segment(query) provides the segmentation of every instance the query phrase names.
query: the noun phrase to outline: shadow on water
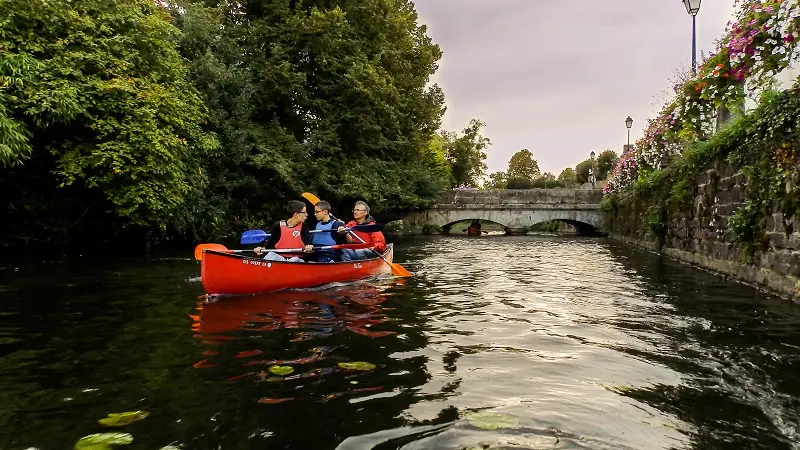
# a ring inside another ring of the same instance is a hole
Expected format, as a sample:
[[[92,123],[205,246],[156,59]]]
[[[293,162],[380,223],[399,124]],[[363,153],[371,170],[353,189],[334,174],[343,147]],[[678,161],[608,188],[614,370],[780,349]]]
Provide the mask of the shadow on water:
[[[632,336],[653,342],[655,351],[643,351],[634,347],[615,346],[615,349],[671,368],[685,377],[685,381],[679,385],[657,384],[635,387],[630,386],[614,388],[616,392],[669,413],[692,425],[687,432],[695,448],[735,449],[748,448],[792,449],[800,444],[800,381],[800,305],[669,259],[657,257],[648,252],[612,242],[609,246],[611,255],[651,298],[649,308],[658,305],[670,314],[650,314],[644,309],[627,306],[631,313],[613,321],[614,326],[626,331]]]

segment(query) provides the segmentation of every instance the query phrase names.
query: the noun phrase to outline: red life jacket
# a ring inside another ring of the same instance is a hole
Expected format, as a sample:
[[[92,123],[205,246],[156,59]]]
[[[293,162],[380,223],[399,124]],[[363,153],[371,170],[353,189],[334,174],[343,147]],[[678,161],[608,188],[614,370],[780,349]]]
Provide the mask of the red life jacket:
[[[382,232],[378,231],[374,232],[353,231],[352,232],[368,243],[374,243],[374,249],[380,253],[384,252],[386,249],[385,237]],[[347,229],[359,224],[354,220],[346,224]],[[363,225],[376,223],[374,221],[364,222]],[[354,239],[355,244],[359,242],[358,239]]]
[[[280,221],[280,227],[281,231],[280,238],[275,245],[275,249],[286,249],[301,248],[305,247],[305,244],[302,240],[301,231],[302,227],[302,223],[299,223],[293,227],[289,227],[285,221]],[[288,259],[294,256],[300,257],[304,255],[301,251],[297,253],[278,253]]]

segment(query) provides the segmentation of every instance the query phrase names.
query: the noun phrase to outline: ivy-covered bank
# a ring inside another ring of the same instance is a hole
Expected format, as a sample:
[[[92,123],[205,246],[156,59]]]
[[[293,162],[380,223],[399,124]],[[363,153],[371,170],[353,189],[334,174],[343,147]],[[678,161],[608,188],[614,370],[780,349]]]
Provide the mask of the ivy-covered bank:
[[[662,170],[641,171],[630,189],[616,191],[607,195],[602,204],[607,220],[606,226],[612,237],[647,247],[672,257],[795,297],[800,299],[800,215],[798,209],[800,174],[800,87],[785,91],[765,93],[758,108],[748,114],[736,117],[708,139],[689,144],[680,155],[673,155]]]

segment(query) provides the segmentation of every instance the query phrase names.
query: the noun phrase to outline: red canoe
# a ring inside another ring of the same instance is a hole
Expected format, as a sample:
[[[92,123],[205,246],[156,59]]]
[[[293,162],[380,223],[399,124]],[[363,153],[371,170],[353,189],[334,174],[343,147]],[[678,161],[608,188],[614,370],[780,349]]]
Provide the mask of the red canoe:
[[[391,273],[391,267],[380,257],[358,261],[326,263],[313,263],[266,261],[260,258],[227,253],[204,249],[201,264],[201,282],[207,294],[243,295],[278,291],[288,289],[300,289],[324,285],[330,283],[363,279],[385,273]],[[393,244],[387,244],[387,248],[383,256],[391,263],[393,256]]]

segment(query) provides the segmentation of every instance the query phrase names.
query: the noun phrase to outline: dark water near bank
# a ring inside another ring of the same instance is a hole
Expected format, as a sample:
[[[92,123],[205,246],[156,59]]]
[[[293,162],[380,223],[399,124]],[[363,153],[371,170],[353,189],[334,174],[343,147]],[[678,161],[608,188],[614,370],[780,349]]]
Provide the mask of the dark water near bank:
[[[800,436],[800,306],[680,264],[601,239],[499,236],[479,238],[441,237],[400,242],[395,259],[417,275],[405,281],[381,280],[316,292],[288,293],[204,304],[195,260],[176,258],[131,261],[74,259],[68,262],[3,267],[0,271],[0,449],[71,449],[83,435],[111,431],[129,432],[135,440],[119,449],[160,449],[170,444],[187,449],[471,449],[475,448],[710,449],[798,449]],[[97,422],[109,413],[144,410],[150,416],[122,428],[107,428]],[[366,362],[376,365],[371,371],[346,370],[339,363]],[[272,375],[267,369],[274,364],[294,367],[291,375]]]

